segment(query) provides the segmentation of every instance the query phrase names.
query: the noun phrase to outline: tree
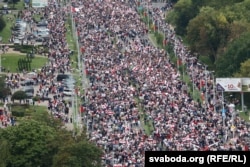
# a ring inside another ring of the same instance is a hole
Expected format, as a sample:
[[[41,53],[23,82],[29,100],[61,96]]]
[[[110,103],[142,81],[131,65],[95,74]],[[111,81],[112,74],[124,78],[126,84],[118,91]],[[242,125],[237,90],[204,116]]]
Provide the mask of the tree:
[[[241,64],[239,72],[234,74],[235,77],[250,77],[250,59],[248,59],[242,63]]]
[[[219,12],[218,12],[214,9],[210,7],[202,7],[199,15],[190,21],[187,28],[187,38],[190,45],[192,51],[195,52],[199,53],[205,56],[209,56],[212,62],[215,62],[217,53],[219,47],[223,47],[226,45],[227,39],[229,32],[228,23],[226,18],[223,13]]]
[[[239,38],[242,34],[248,32],[249,30],[250,24],[243,20],[238,20],[240,21],[233,21],[230,25],[230,34],[228,40],[229,42],[234,40],[235,39]]]
[[[234,75],[232,74],[239,72],[241,63],[245,61],[250,58],[250,42],[249,40],[250,36],[250,32],[249,32],[241,35],[240,38],[233,40],[228,46],[226,50],[223,54],[219,56],[215,63],[216,63],[216,76],[221,77],[230,77]]]
[[[61,148],[57,155],[54,157],[53,166],[54,167],[68,166],[81,167],[101,167],[101,161],[100,156],[101,158],[102,153],[100,150],[100,149],[86,141],[83,140],[74,144],[69,145],[65,145],[67,146]]]
[[[16,167],[32,167],[36,166],[45,167],[52,164],[47,164],[47,161],[42,161],[45,159],[49,159],[49,156],[53,149],[50,144],[55,138],[55,130],[52,128],[43,124],[33,120],[28,121],[24,122],[17,126],[13,127],[9,127],[1,132],[1,139],[8,141],[8,144],[10,155],[7,156],[7,167],[15,166]]]
[[[6,23],[3,17],[2,16],[1,14],[0,19],[0,32],[5,28],[6,24]]]
[[[10,155],[10,149],[9,149],[10,147],[8,141],[5,139],[1,139],[0,142],[0,151],[1,149],[0,154],[0,167],[6,167],[7,165],[7,160]],[[0,130],[0,135],[1,133],[1,128]]]
[[[15,4],[21,0],[4,0],[4,2],[8,2],[8,3],[13,5],[13,9],[15,5]]]
[[[32,116],[20,123],[16,126],[9,127],[5,129],[0,129],[0,166],[2,162],[2,164],[7,167],[15,166],[16,167],[32,167],[36,166],[45,167],[60,167],[64,166],[83,167],[97,167],[101,166],[101,159],[102,151],[94,144],[89,142],[87,139],[84,131],[76,136],[72,137],[72,132],[67,130],[63,128],[61,123],[46,111],[44,112],[35,112]]]
[[[3,100],[9,95],[10,95],[11,91],[10,88],[0,87],[0,99],[4,99]]]
[[[1,76],[0,79],[0,99],[3,99],[4,100],[11,92],[10,88],[6,88],[5,85],[6,85],[5,82],[5,76]]]
[[[184,35],[186,32],[186,28],[190,20],[196,16],[196,10],[192,4],[192,0],[179,0],[174,6],[174,14],[171,14],[171,16],[175,15],[174,22],[174,23],[176,27],[176,33],[180,35]]]
[[[23,100],[27,98],[27,96],[25,92],[23,91],[18,91],[14,92],[14,93],[11,98],[12,101],[17,100],[19,100],[21,104],[21,99],[22,100]]]

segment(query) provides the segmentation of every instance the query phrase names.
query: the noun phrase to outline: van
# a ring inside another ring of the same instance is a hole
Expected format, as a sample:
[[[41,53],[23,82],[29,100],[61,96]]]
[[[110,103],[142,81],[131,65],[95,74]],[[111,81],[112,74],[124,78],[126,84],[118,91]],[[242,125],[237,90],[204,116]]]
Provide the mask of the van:
[[[26,93],[30,93],[34,94],[35,90],[34,91],[34,87],[27,86],[29,87],[25,87],[21,90],[24,91]]]
[[[69,75],[65,74],[58,74],[56,79],[58,83],[59,82],[60,82],[64,80],[64,79],[68,79],[69,77]]]
[[[20,83],[22,84],[20,85],[24,86],[28,86],[35,85],[35,81],[33,80],[26,80]]]
[[[72,96],[74,93],[75,92],[71,89],[64,89],[63,91],[63,95],[68,96]]]

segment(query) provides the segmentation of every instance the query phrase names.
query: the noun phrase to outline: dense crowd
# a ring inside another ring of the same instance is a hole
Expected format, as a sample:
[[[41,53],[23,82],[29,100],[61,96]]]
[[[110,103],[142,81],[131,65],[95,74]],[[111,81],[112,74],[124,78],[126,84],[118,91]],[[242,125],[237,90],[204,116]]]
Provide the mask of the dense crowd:
[[[176,54],[186,65],[188,74],[192,77],[195,87],[201,91],[204,101],[198,102],[194,101],[184,88],[188,87],[182,81],[179,73],[169,59],[168,54],[163,51],[156,48],[149,44],[147,36],[148,28],[141,20],[137,12],[135,11],[137,3],[133,1],[106,1],[73,1],[72,3],[77,32],[81,49],[84,55],[85,66],[85,70],[90,82],[90,87],[85,95],[88,102],[86,106],[86,117],[91,140],[95,142],[105,150],[103,159],[107,165],[114,164],[121,164],[125,166],[142,166],[144,159],[144,151],[151,150],[247,150],[248,144],[245,140],[248,136],[249,130],[245,122],[237,116],[234,121],[237,128],[234,139],[229,142],[232,137],[230,129],[232,122],[230,112],[227,113],[226,123],[224,128],[219,105],[216,112],[214,110],[217,103],[221,103],[219,95],[215,99],[212,76],[189,52],[182,43],[176,36],[172,27],[164,22],[164,14],[172,5],[167,5],[163,8],[154,8],[150,2],[143,7],[149,7],[149,15],[151,19],[158,23],[161,31],[165,32],[166,40],[174,45]],[[152,135],[146,136],[142,126],[147,121],[153,121],[154,131]],[[144,122],[140,122],[142,116],[147,118]],[[208,96],[204,97],[206,93]]]
[[[88,131],[89,139],[100,147],[104,149],[103,162],[106,166],[118,165],[140,167],[144,165],[144,151],[171,150],[248,150],[249,140],[249,126],[236,115],[234,122],[237,129],[233,136],[230,128],[232,124],[232,113],[228,110],[224,127],[221,112],[221,95],[214,92],[214,85],[212,73],[206,70],[204,66],[198,63],[197,59],[191,55],[180,39],[175,34],[174,30],[164,20],[165,12],[171,8],[172,4],[167,4],[163,7],[155,7],[150,3],[140,3],[148,12],[149,17],[157,24],[159,29],[163,32],[168,44],[173,44],[176,55],[185,64],[187,74],[191,77],[196,88],[200,91],[204,101],[196,102],[187,91],[187,85],[182,81],[181,76],[174,63],[170,61],[168,53],[151,45],[148,39],[148,26],[140,20],[141,16],[137,12],[139,2],[132,0],[101,0],[97,1],[89,0],[72,0],[71,4],[65,7],[59,6],[54,1],[44,10],[45,16],[54,15],[48,19],[48,26],[51,34],[48,46],[50,63],[44,68],[42,76],[46,79],[55,72],[71,71],[70,58],[70,51],[67,45],[65,35],[67,28],[65,24],[67,12],[72,11],[81,53],[81,57],[84,62],[84,71],[89,81],[89,88],[85,89],[84,120]],[[155,131],[147,136],[143,126],[151,121]]]
[[[45,99],[48,101],[48,108],[52,114],[61,119],[67,123],[70,122],[72,123],[72,117],[69,113],[70,101],[66,102],[64,97],[62,93],[59,89],[61,87],[61,83],[56,81],[56,77],[58,73],[70,73],[72,70],[70,59],[72,53],[70,50],[66,40],[66,33],[67,29],[65,23],[67,16],[67,8],[65,7],[60,8],[60,5],[55,1],[50,1],[49,6],[42,9],[28,9],[21,11],[19,19],[25,21],[29,25],[31,29],[35,25],[33,17],[36,14],[42,15],[42,18],[48,21],[47,27],[50,31],[50,35],[48,41],[43,45],[49,49],[48,57],[49,61],[45,66],[38,70],[33,70],[32,74],[35,74],[35,76],[29,76],[29,73],[23,71],[23,73],[17,74],[8,73],[5,80],[8,87],[11,88],[12,93],[25,87],[22,86],[21,83],[26,80],[34,80],[34,83],[29,86],[34,86],[34,95],[39,96],[39,100],[35,103],[39,103]],[[0,119],[4,127],[11,125],[11,114],[8,112],[3,112]],[[4,111],[8,111],[8,107],[4,107]],[[10,97],[9,100],[5,100],[6,102],[11,103]]]

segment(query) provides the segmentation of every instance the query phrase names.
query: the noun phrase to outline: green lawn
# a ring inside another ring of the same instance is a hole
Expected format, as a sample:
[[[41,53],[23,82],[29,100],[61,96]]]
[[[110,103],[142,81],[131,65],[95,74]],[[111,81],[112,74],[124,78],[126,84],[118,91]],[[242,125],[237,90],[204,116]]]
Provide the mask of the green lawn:
[[[11,111],[17,111],[24,112],[25,116],[23,117],[15,117],[17,118],[17,122],[19,123],[25,121],[31,117],[36,117],[36,118],[43,117],[45,113],[49,111],[48,110],[46,106],[30,105],[25,106],[17,105],[11,107]],[[42,119],[44,118],[40,118]]]
[[[13,9],[17,10],[23,10],[24,8],[24,1],[23,0],[19,0],[18,2],[13,4],[11,0],[8,4],[8,7],[11,9],[15,8]]]
[[[150,120],[144,125],[145,132],[148,136],[151,135],[154,130],[153,123],[153,122],[154,121]]]
[[[74,62],[73,67],[76,68],[77,68],[78,64],[77,61],[78,63],[78,52],[77,54],[78,50],[77,52],[76,40],[75,40],[73,35],[75,35],[72,33],[76,33],[72,31],[72,24],[71,19],[69,16],[66,23],[65,21],[67,30],[66,37],[66,39],[69,46],[70,50],[74,51],[74,53],[71,57],[71,61],[73,61]]]
[[[17,71],[18,63],[19,58],[23,58],[27,56],[26,55],[10,53],[5,53],[7,54],[3,54],[1,57],[2,66],[7,70],[9,70],[11,72],[19,72]],[[32,69],[38,69],[42,67],[46,64],[48,60],[47,57],[39,56],[36,55],[35,58],[32,59],[31,68]]]
[[[15,4],[14,7],[16,10],[23,10],[25,6],[24,3],[24,2],[25,1],[21,0]]]
[[[8,15],[3,15],[4,21],[5,19],[6,24],[5,28],[1,31],[0,30],[0,35],[2,38],[2,43],[9,43],[9,40],[11,36],[11,27],[13,26],[13,22],[7,19],[8,18],[13,18],[15,17],[11,14],[6,14]]]
[[[12,111],[21,111],[26,112],[27,115],[32,115],[33,111],[34,112],[40,113],[48,110],[46,106],[42,106],[34,105],[35,106],[31,105],[18,105],[16,102],[17,105],[12,105],[11,110]],[[17,102],[19,100],[15,101]]]
[[[70,17],[69,17],[66,23],[67,32],[66,35],[66,39],[70,49],[72,50],[76,50],[76,46],[73,36],[72,30],[72,26]]]
[[[156,37],[154,36],[155,35],[151,33],[151,34],[148,35],[149,38],[153,45],[154,46],[159,48],[158,44],[157,46]]]
[[[244,112],[240,112],[239,115],[241,118],[248,122],[250,122],[249,118],[249,114],[248,113],[250,112],[249,110],[247,114]]]

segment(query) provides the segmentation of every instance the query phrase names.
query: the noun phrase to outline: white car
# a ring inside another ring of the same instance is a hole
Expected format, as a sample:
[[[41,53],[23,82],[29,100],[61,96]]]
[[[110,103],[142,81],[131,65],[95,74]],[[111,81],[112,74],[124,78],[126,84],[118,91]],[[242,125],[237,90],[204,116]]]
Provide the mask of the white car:
[[[63,95],[67,96],[71,96],[74,95],[74,91],[70,89],[64,89],[63,91]]]

